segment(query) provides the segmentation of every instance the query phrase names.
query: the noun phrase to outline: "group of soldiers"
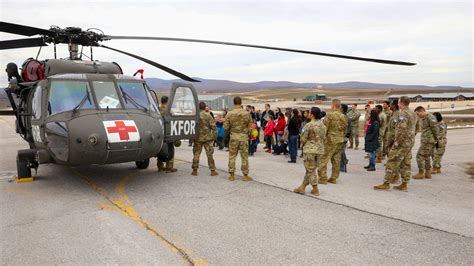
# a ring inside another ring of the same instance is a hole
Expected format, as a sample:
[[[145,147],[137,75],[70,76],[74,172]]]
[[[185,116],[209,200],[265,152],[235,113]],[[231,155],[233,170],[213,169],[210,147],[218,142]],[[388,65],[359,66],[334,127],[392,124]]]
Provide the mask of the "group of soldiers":
[[[424,107],[419,106],[413,111],[409,108],[410,100],[408,97],[404,96],[390,103],[385,101],[382,106],[378,105],[376,107],[381,125],[379,129],[379,147],[376,153],[377,163],[381,163],[387,155],[388,158],[385,167],[385,175],[383,184],[373,187],[377,190],[386,190],[390,189],[390,184],[399,183],[401,175],[402,183],[394,188],[403,191],[407,191],[408,185],[411,175],[411,167],[412,151],[415,141],[415,136],[419,131],[421,134],[421,144],[416,156],[419,171],[412,179],[431,179],[433,174],[441,173],[441,160],[446,148],[447,140],[446,136],[447,126],[444,122],[440,113],[432,114],[426,111]],[[353,142],[355,142],[354,149],[358,148],[358,124],[360,114],[356,109],[355,104],[348,115],[352,122],[352,129],[353,135],[350,140],[351,144],[349,148],[353,148]],[[369,117],[370,109],[370,105],[365,105],[366,112],[365,117]]]
[[[391,183],[398,183],[401,177],[401,184],[392,188],[406,192],[411,176],[411,169],[412,149],[414,145],[416,132],[421,132],[421,145],[416,157],[419,170],[418,174],[414,175],[414,179],[430,179],[432,174],[441,172],[440,161],[446,146],[446,125],[442,120],[427,112],[423,107],[419,106],[413,111],[409,108],[410,100],[407,96],[403,96],[398,101],[386,102],[376,107],[381,125],[379,135],[379,148],[377,152],[377,162],[381,162],[387,157],[384,180],[381,185],[373,186],[377,190],[389,190]],[[333,99],[331,105],[331,110],[322,120],[322,110],[317,107],[312,107],[308,115],[311,121],[304,126],[300,135],[300,139],[306,172],[302,184],[293,191],[304,195],[307,186],[312,185],[311,195],[320,196],[318,184],[336,184],[340,172],[341,154],[346,144],[345,137],[348,131],[348,127],[352,127],[349,148],[359,149],[359,120],[361,116],[355,103],[346,116],[341,110],[341,100]],[[244,181],[250,181],[248,156],[249,152],[249,141],[252,130],[252,119],[249,113],[242,106],[242,101],[241,97],[234,97],[234,108],[227,114],[223,129],[230,135],[229,147],[228,178],[231,182],[235,180],[235,161],[239,152],[241,157],[241,169]],[[200,117],[198,131],[198,136],[194,141],[193,152],[192,175],[198,175],[199,159],[203,147],[207,155],[209,168],[212,176],[218,175],[213,157],[213,142],[216,138],[217,132],[215,122],[211,115],[205,111],[206,103],[199,103]],[[173,162],[169,161],[166,167],[161,166],[163,170],[173,171]],[[332,165],[331,174],[328,178],[327,167],[330,160]],[[366,105],[366,118],[370,116],[370,105]],[[430,167],[432,157],[434,168]]]

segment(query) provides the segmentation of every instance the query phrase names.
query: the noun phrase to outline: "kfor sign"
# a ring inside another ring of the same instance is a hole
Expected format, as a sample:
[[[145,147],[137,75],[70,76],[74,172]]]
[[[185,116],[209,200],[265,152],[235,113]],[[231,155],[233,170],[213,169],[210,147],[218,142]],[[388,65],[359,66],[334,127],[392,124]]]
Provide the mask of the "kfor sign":
[[[196,121],[194,120],[175,120],[171,121],[171,130],[170,135],[172,136],[185,135],[194,135],[195,133]]]

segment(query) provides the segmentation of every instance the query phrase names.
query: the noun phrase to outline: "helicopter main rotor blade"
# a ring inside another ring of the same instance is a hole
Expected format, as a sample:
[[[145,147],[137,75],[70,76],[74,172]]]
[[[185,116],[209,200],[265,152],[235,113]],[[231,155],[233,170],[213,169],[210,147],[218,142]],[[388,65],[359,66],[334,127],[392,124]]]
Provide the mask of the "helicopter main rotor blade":
[[[48,30],[33,27],[10,23],[1,21],[3,22],[0,22],[0,32],[4,32],[21,35],[27,36],[40,35],[51,35],[55,32]]]
[[[104,45],[100,45],[100,47],[101,47],[118,52],[132,57],[147,63],[164,71],[175,76],[187,81],[194,82],[201,82],[198,80],[196,80],[184,74],[169,68],[163,65],[157,63],[148,59],[123,51],[110,47]]]
[[[340,58],[354,60],[365,61],[384,64],[400,65],[407,66],[412,66],[417,64],[415,63],[407,62],[390,60],[370,58],[359,57],[336,54],[318,52],[312,51],[292,49],[259,45],[239,43],[216,41],[209,40],[191,39],[180,38],[160,37],[132,36],[104,36],[105,40],[110,39],[121,40],[149,40],[172,41],[201,43],[203,43],[234,46],[238,46],[254,48],[274,50],[289,52],[308,54],[315,55],[323,56]]]
[[[12,110],[0,110],[0,116],[14,116],[16,115],[14,111]]]
[[[42,37],[39,38],[19,39],[3,41],[0,41],[0,50],[10,49],[21,48],[36,47],[43,46],[47,46]]]

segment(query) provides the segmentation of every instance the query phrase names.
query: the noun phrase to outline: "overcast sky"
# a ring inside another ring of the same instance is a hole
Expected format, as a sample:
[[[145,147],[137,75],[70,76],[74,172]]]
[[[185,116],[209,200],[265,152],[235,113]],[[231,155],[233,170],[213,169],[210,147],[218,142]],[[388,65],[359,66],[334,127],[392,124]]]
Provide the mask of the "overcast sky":
[[[240,81],[283,80],[298,82],[328,82],[359,81],[406,84],[441,85],[456,85],[473,87],[473,1],[304,1],[294,2],[268,1],[171,1],[167,2],[151,1],[16,1],[0,0],[0,16],[3,21],[45,28],[53,24],[61,27],[76,26],[86,29],[92,27],[99,28],[109,35],[137,35],[194,38],[268,45],[368,57],[417,62],[415,67],[394,66],[324,57],[254,49],[203,44],[150,41],[107,41],[106,45],[138,54],[194,77]],[[144,63],[120,54],[100,48],[95,48],[94,59],[119,62],[126,74],[132,74],[136,69],[145,68],[145,76],[169,79],[173,77]],[[0,51],[0,62],[3,68],[10,60],[20,65],[24,59],[36,56],[37,48]],[[40,59],[53,58],[53,48],[44,47]],[[67,46],[61,45],[58,50],[61,57],[67,57]],[[0,34],[1,40],[22,38],[16,35]],[[6,77],[1,73],[0,82],[5,83]]]

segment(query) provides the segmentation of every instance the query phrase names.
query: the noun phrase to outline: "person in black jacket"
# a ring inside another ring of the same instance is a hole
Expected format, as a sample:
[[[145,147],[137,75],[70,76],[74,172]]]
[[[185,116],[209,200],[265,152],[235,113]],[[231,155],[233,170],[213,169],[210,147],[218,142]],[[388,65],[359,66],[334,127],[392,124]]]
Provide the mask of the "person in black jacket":
[[[298,144],[298,140],[299,132],[301,124],[301,120],[299,117],[299,113],[297,109],[293,109],[292,112],[292,116],[289,121],[288,124],[288,142],[290,157],[290,161],[287,162],[290,163],[296,163],[297,155]]]
[[[375,152],[379,146],[379,140],[378,142],[380,124],[378,114],[374,109],[370,111],[370,118],[366,120],[365,131],[365,151],[369,153],[369,165],[365,167],[368,171],[375,171]]]

